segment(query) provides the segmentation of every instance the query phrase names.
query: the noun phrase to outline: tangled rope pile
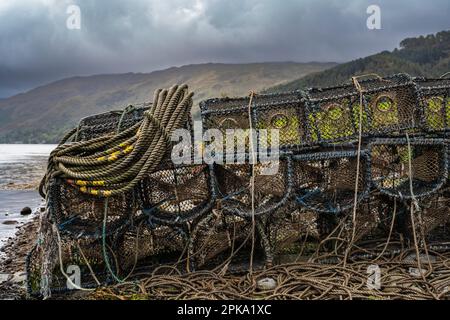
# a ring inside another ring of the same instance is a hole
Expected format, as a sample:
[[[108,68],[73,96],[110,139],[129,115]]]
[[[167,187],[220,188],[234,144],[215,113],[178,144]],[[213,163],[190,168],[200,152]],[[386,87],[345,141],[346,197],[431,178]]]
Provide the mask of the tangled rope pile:
[[[448,252],[444,254],[431,251],[434,261],[422,269],[425,279],[421,275],[412,252],[405,251],[393,257],[386,257],[372,261],[366,259],[345,264],[341,263],[325,264],[309,262],[301,262],[277,265],[270,268],[240,275],[210,271],[199,271],[191,273],[181,274],[179,269],[168,266],[159,268],[149,275],[137,275],[139,280],[126,282],[98,289],[84,297],[88,299],[244,299],[344,299],[410,299],[414,300],[431,299],[441,299],[450,297],[450,256]],[[375,280],[371,281],[369,277],[374,276],[372,267],[375,262],[380,272],[379,278],[380,286],[376,286]],[[272,287],[266,287],[258,284],[266,279],[273,279],[276,284]],[[343,260],[344,256],[334,257]]]

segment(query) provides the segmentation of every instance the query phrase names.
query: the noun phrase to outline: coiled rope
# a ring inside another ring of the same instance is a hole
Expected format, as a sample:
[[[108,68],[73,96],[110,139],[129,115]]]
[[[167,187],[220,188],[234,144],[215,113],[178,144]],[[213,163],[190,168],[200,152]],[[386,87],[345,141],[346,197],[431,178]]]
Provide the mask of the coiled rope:
[[[76,130],[69,132],[60,144],[50,155],[47,173],[43,179],[40,186],[41,195],[45,197],[51,180],[58,177],[66,179],[66,182],[78,188],[81,192],[95,196],[107,198],[127,192],[132,190],[145,175],[155,170],[167,152],[171,142],[170,138],[173,131],[183,127],[190,115],[193,93],[188,91],[188,85],[176,85],[167,90],[157,90],[154,95],[154,100],[150,109],[144,112],[144,117],[142,121],[120,132],[100,137],[86,141],[65,143]]]

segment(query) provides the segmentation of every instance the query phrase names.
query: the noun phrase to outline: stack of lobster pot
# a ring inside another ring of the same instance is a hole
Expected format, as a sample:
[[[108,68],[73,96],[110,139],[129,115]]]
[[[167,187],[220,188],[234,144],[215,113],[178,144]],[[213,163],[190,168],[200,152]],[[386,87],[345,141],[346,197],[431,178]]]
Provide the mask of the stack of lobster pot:
[[[130,271],[150,270],[164,263],[176,263],[185,270],[207,268],[231,261],[248,264],[250,249],[266,266],[281,261],[283,257],[308,253],[301,244],[321,242],[341,225],[339,237],[344,237],[354,228],[353,241],[380,244],[392,230],[407,240],[418,226],[411,221],[411,207],[420,220],[421,232],[428,243],[442,243],[449,240],[450,217],[447,188],[448,170],[448,133],[450,129],[450,79],[417,79],[403,73],[383,78],[375,77],[333,87],[315,88],[286,93],[261,95],[253,93],[250,97],[211,99],[200,103],[203,131],[213,129],[223,135],[223,141],[232,134],[226,145],[215,146],[216,164],[201,163],[175,164],[171,161],[170,150],[157,170],[148,173],[132,191],[109,199],[107,220],[105,220],[105,199],[82,193],[62,179],[52,180],[47,197],[49,215],[59,230],[63,268],[58,264],[49,267],[42,263],[42,248],[34,248],[28,258],[28,282],[30,293],[39,292],[43,280],[39,277],[44,267],[53,269],[52,291],[66,289],[66,278],[61,272],[73,264],[81,268],[82,287],[96,286],[126,278]],[[72,141],[87,141],[128,128],[140,121],[149,105],[92,116],[82,120]],[[205,151],[218,141],[204,142]],[[272,128],[278,131],[278,139],[271,135]],[[192,131],[190,120],[185,127]]]
[[[39,244],[31,251],[27,258],[28,290],[31,295],[40,296],[43,286],[49,285],[52,293],[64,292],[79,285],[84,288],[88,288],[115,282],[126,278],[131,270],[137,271],[141,269],[150,270],[164,262],[172,262],[185,253],[190,243],[189,237],[191,226],[211,211],[216,197],[213,188],[213,172],[207,164],[174,164],[171,160],[171,150],[168,151],[157,170],[148,173],[132,191],[108,198],[107,205],[104,198],[85,193],[65,179],[56,177],[49,186],[47,196],[47,216],[50,223],[56,226],[59,239],[52,233],[53,242],[60,241],[61,257],[49,257],[45,251],[49,249]],[[142,121],[144,112],[150,108],[151,104],[143,104],[136,106],[130,106],[121,111],[114,111],[87,117],[81,120],[74,135],[69,142],[88,141],[124,130]],[[72,273],[74,265],[81,277],[79,284],[68,284],[67,275]],[[42,278],[43,271],[51,274],[51,281]],[[185,125],[185,129],[191,131],[191,119]]]
[[[201,103],[201,112],[204,129],[219,129],[225,136],[228,129],[235,129],[236,141],[248,139],[250,129],[256,129],[256,143],[245,148],[247,162],[234,163],[225,161],[214,166],[221,221],[229,221],[219,238],[226,239],[232,233],[234,241],[248,240],[249,226],[255,217],[257,234],[267,263],[279,261],[287,254],[298,253],[300,245],[305,241],[320,242],[339,226],[339,236],[349,235],[354,230],[353,241],[381,244],[392,231],[409,239],[413,234],[410,207],[414,207],[426,240],[441,242],[449,239],[450,214],[446,196],[448,172],[447,130],[450,119],[450,80],[413,78],[405,73],[382,78],[378,76],[333,87],[316,88],[281,94],[259,95],[243,98],[210,99]],[[274,163],[260,159],[261,152],[271,146],[270,134],[261,135],[260,129],[277,129],[279,133],[278,144],[279,156],[278,171],[267,176],[263,170]],[[222,242],[222,246],[210,244],[217,251],[237,245],[232,242]],[[250,161],[255,150],[258,156],[257,161]],[[201,241],[193,240],[197,245],[201,247]]]

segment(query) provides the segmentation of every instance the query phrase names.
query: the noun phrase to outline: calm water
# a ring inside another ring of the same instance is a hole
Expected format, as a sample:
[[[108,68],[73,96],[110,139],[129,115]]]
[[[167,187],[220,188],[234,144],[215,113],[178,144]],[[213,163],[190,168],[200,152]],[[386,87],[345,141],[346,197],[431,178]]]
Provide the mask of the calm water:
[[[18,226],[32,219],[33,215],[23,217],[19,214],[23,207],[28,206],[34,211],[41,205],[41,198],[36,190],[14,190],[29,184],[35,186],[43,175],[45,171],[48,156],[52,149],[56,147],[55,145],[34,145],[14,144],[10,145],[0,144],[0,248],[8,238],[14,236]]]

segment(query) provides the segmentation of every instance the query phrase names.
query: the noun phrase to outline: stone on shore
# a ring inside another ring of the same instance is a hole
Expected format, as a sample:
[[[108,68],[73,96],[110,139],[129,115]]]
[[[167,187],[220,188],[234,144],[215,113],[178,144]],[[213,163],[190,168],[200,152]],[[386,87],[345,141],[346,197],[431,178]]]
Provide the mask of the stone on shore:
[[[28,215],[32,213],[32,211],[30,207],[25,207],[21,210],[20,214],[23,215]]]
[[[14,283],[21,284],[25,282],[27,278],[27,276],[26,272],[20,271],[14,273],[12,279],[10,280]]]
[[[14,220],[6,220],[1,224],[8,225],[13,225],[18,224],[18,221]]]
[[[2,283],[10,280],[11,278],[11,274],[5,273],[0,273],[0,283]]]
[[[272,278],[264,278],[262,279],[257,281],[257,288],[261,290],[271,290],[275,289],[277,285],[276,281]]]

